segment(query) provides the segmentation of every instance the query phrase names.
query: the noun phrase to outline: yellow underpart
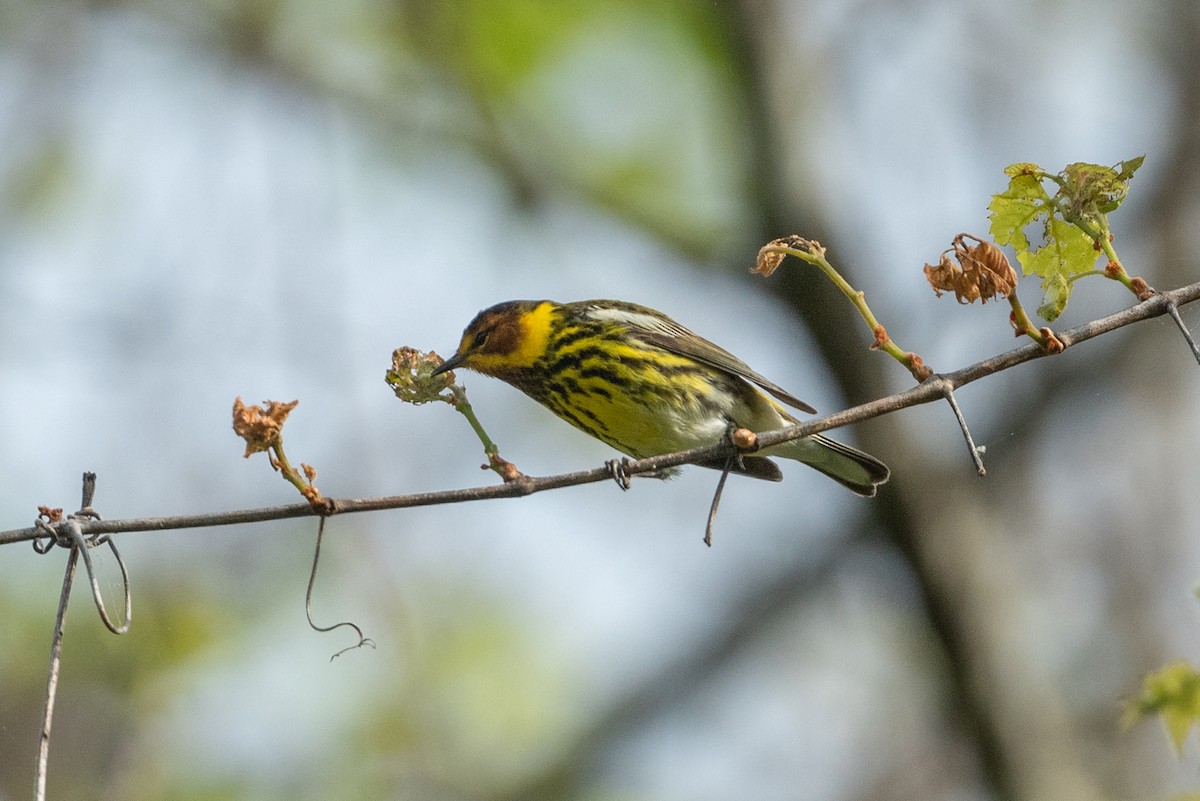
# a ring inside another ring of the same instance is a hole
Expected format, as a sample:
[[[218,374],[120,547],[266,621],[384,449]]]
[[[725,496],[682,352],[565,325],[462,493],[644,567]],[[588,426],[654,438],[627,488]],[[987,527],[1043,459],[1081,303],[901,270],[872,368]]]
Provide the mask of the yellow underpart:
[[[609,338],[581,338],[557,351],[560,356],[596,348],[600,342],[603,354],[585,357],[582,362],[564,369],[558,378],[569,381],[580,391],[554,392],[546,404],[552,409],[563,408],[568,421],[630,455],[645,456],[719,442],[726,428],[726,414],[739,409],[743,416],[755,420],[763,413],[774,423],[780,418],[763,402],[753,404],[753,409],[740,405],[737,399],[717,387],[725,377],[720,371],[687,357],[633,340],[625,341]]]

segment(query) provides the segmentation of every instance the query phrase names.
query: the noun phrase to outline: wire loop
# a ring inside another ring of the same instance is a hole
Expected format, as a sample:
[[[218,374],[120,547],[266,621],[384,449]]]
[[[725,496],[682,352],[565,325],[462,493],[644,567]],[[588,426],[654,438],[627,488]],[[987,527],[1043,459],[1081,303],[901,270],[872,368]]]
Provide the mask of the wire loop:
[[[124,634],[129,630],[131,622],[131,589],[127,567],[116,546],[111,534],[94,534],[86,538],[79,523],[81,519],[100,520],[101,516],[92,508],[91,503],[95,485],[95,474],[84,473],[83,503],[79,511],[53,523],[40,516],[35,522],[35,528],[45,533],[46,539],[38,537],[32,540],[34,550],[40,554],[47,554],[56,546],[76,550],[83,560],[87,571],[95,604],[105,626],[114,634]],[[114,623],[104,603],[90,553],[90,549],[107,544],[115,559],[121,573],[124,598],[124,614],[121,624]]]
[[[80,517],[99,519],[99,515],[89,508],[67,518],[66,525],[73,547],[77,549],[84,562],[96,607],[105,626],[114,634],[123,634],[128,631],[131,623],[131,591],[128,570],[111,536],[107,534],[85,538],[78,521]],[[109,614],[103,599],[92,561],[90,549],[107,544],[115,559],[121,572],[124,598],[124,609],[123,620],[119,625],[114,623]]]

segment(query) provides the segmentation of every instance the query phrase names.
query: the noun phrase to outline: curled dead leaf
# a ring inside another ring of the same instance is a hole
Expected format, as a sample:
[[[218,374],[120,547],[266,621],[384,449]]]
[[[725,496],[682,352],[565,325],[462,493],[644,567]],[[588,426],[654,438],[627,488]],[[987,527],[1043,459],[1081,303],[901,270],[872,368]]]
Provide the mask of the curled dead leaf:
[[[786,254],[779,249],[788,245],[788,238],[780,238],[772,241],[760,249],[757,256],[755,267],[751,269],[751,273],[762,275],[768,277],[774,273],[786,258]]]
[[[952,247],[942,253],[937,265],[926,264],[924,270],[927,280],[939,298],[943,292],[954,292],[959,303],[971,303],[977,300],[985,304],[990,299],[1009,296],[1015,289],[1018,277],[1004,253],[995,245],[968,234],[961,233],[952,240]],[[967,240],[971,240],[976,244],[969,244]]]
[[[298,400],[287,403],[272,401],[265,401],[263,406],[246,406],[238,396],[233,404],[233,428],[236,434],[245,440],[247,444],[244,456],[248,458],[251,454],[267,450],[275,444],[290,411],[298,405]]]
[[[751,273],[769,276],[780,266],[788,254],[785,250],[802,251],[815,256],[824,256],[825,248],[818,242],[814,240],[808,240],[798,235],[793,234],[788,236],[775,239],[762,247],[758,253],[755,267],[750,270]]]

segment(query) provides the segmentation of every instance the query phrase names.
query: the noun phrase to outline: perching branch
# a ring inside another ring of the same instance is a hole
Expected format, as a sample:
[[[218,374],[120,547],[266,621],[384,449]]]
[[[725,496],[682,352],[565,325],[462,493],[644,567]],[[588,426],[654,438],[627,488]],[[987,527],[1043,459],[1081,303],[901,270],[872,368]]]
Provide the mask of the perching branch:
[[[206,514],[120,520],[75,520],[85,536],[138,531],[155,531],[250,523],[323,514],[327,515],[404,508],[522,496],[553,489],[611,480],[612,472],[607,466],[593,469],[542,477],[521,476],[504,484],[367,499],[327,499],[327,506],[319,510],[308,503]],[[947,391],[1047,355],[1040,345],[1031,343],[949,373],[938,374],[907,390],[787,428],[758,434],[758,447],[768,447],[825,430],[867,420],[910,407],[943,399]],[[1173,290],[1160,292],[1142,303],[1097,320],[1057,333],[1065,349],[1130,324],[1171,313],[1169,309],[1200,300],[1200,282]],[[687,464],[727,458],[737,450],[731,443],[712,446],[626,462],[622,466],[628,475],[652,473]],[[31,540],[46,535],[40,527],[31,527],[0,532],[0,545]],[[62,535],[66,535],[65,521],[48,525]]]

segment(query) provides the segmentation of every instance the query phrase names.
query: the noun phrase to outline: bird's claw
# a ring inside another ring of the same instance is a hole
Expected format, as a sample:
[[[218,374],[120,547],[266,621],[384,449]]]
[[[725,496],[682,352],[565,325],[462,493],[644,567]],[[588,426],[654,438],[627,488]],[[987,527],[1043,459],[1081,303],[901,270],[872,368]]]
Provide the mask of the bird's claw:
[[[626,458],[608,460],[605,464],[614,480],[622,490],[629,490],[632,479],[626,471],[626,466],[630,461]]]

